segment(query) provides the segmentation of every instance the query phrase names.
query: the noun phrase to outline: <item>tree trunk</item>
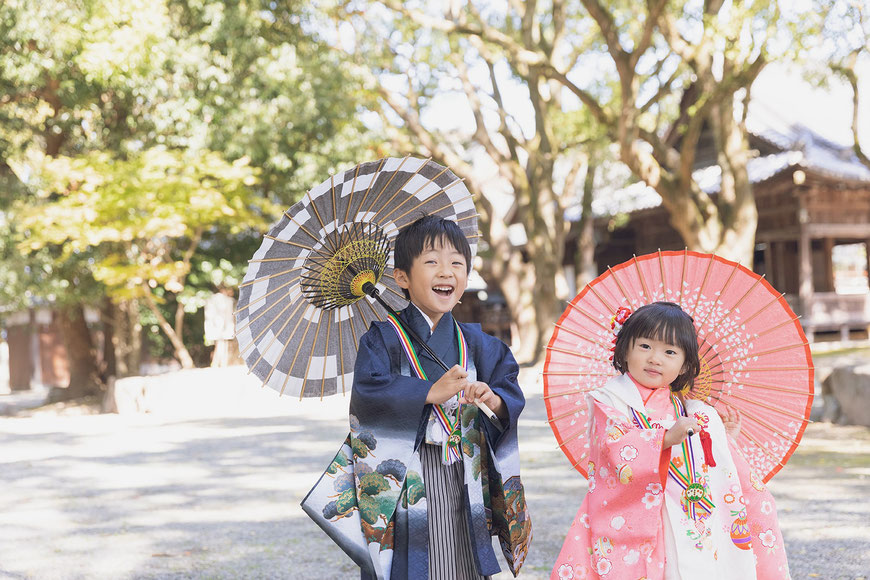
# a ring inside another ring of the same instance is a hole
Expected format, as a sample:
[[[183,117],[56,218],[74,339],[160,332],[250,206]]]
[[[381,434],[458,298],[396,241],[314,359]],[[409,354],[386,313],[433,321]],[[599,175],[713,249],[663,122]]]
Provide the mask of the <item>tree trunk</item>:
[[[138,300],[128,300],[112,304],[112,323],[113,327],[112,340],[112,349],[116,363],[114,377],[119,378],[138,375],[140,371],[141,355],[141,327]]]
[[[182,340],[160,311],[150,292],[150,287],[145,286],[147,292],[145,296],[145,300],[148,307],[156,317],[160,327],[169,339],[174,349],[175,356],[184,369],[191,369],[196,367],[189,352],[184,345]]]
[[[722,172],[722,177],[718,202],[722,227],[721,239],[715,253],[738,262],[751,269],[754,259],[755,237],[758,219],[757,210],[747,169],[749,157],[749,148],[745,135],[745,130],[734,115],[733,100],[729,99],[713,107],[710,115],[717,147],[718,162]]]
[[[102,384],[96,362],[96,355],[91,335],[84,317],[84,308],[80,305],[76,305],[58,312],[58,318],[69,362],[70,381],[67,388],[55,389],[50,390],[48,401],[53,402],[77,399],[88,396],[101,394]]]
[[[102,380],[106,385],[109,377],[117,376],[117,358],[115,350],[115,338],[116,316],[115,309],[112,300],[106,296],[101,307],[101,320],[103,331],[103,341],[102,345],[103,357],[103,367],[101,375]]]
[[[592,213],[592,204],[594,188],[594,183],[597,167],[590,161],[587,168],[582,197],[582,213],[578,225],[577,247],[575,254],[575,265],[576,285],[578,292],[587,284],[597,277],[598,273],[594,257],[595,244],[594,233],[594,221]]]

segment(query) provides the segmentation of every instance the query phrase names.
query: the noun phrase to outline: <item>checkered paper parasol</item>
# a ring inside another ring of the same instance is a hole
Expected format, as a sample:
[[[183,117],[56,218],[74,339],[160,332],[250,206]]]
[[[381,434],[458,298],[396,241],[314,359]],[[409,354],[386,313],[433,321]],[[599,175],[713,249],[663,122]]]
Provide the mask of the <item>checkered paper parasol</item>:
[[[688,396],[702,400],[715,407],[729,406],[739,411],[743,421],[737,444],[745,457],[765,483],[783,467],[798,445],[807,424],[814,391],[813,369],[809,346],[797,318],[780,293],[776,292],[764,278],[738,264],[708,253],[662,251],[635,258],[608,270],[586,286],[571,302],[558,322],[548,346],[544,372],[545,402],[551,426],[561,448],[573,466],[585,476],[589,450],[587,431],[586,395],[618,373],[611,364],[613,333],[610,322],[619,307],[637,308],[659,300],[677,303],[693,317],[698,336],[701,372]]]
[[[424,215],[436,215],[456,221],[469,240],[474,255],[477,244],[477,216],[470,193],[459,178],[448,169],[432,161],[407,157],[383,159],[362,164],[331,177],[307,193],[302,200],[286,211],[279,222],[269,231],[252,260],[241,286],[236,318],[236,335],[242,355],[251,372],[277,392],[301,397],[322,397],[350,391],[358,341],[373,320],[385,320],[385,312],[375,302],[399,310],[408,304],[393,278],[392,242],[400,229]]]

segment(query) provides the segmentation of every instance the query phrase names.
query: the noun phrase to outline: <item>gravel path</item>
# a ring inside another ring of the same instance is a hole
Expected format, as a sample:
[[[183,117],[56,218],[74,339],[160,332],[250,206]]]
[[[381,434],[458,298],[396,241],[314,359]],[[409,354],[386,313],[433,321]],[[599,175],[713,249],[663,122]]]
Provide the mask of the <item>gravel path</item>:
[[[357,569],[302,512],[298,504],[324,468],[346,433],[346,400],[339,397],[322,401],[280,399],[236,369],[190,371],[190,384],[206,384],[211,394],[170,413],[135,415],[79,415],[51,410],[0,419],[0,579],[120,579],[355,578]],[[870,435],[869,429],[814,424],[808,429],[798,453],[773,482],[794,578],[865,579],[870,567]],[[546,421],[540,385],[533,370],[528,372],[528,406],[519,425],[523,473],[536,536],[521,578],[546,579],[587,486],[558,450]],[[31,395],[0,396],[0,413],[11,408]]]

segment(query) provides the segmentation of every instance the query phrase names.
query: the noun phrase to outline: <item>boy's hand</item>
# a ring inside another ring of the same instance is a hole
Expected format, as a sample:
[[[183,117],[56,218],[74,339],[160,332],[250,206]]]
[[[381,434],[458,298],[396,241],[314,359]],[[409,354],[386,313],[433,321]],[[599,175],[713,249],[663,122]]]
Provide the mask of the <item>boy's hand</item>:
[[[460,397],[460,403],[472,403],[481,402],[491,409],[500,419],[506,419],[506,410],[502,399],[495,393],[491,389],[488,384],[478,381],[467,383],[464,393],[464,396]]]
[[[442,375],[432,386],[427,394],[426,403],[431,404],[442,404],[460,391],[467,387],[468,383],[466,379],[467,373],[460,365],[455,365]]]
[[[731,437],[736,440],[740,433],[741,427],[741,418],[737,410],[725,404],[724,408],[716,408],[717,412],[722,420],[726,433]]]
[[[668,448],[681,443],[687,436],[690,429],[696,434],[700,433],[700,426],[694,417],[679,417],[673,426],[666,431],[663,442],[663,447]]]

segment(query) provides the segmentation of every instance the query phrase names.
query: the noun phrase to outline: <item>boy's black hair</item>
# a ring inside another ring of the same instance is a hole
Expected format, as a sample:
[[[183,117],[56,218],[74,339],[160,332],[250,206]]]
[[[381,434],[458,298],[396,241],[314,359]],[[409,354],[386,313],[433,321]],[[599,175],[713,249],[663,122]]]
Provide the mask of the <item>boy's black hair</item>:
[[[676,346],[683,350],[686,357],[681,372],[671,384],[671,391],[680,391],[687,385],[691,388],[700,371],[700,364],[697,339],[693,319],[676,304],[669,302],[656,302],[641,307],[628,318],[618,335],[613,356],[613,367],[625,374],[628,370],[626,359],[627,353],[637,338],[645,338],[662,341]]]

